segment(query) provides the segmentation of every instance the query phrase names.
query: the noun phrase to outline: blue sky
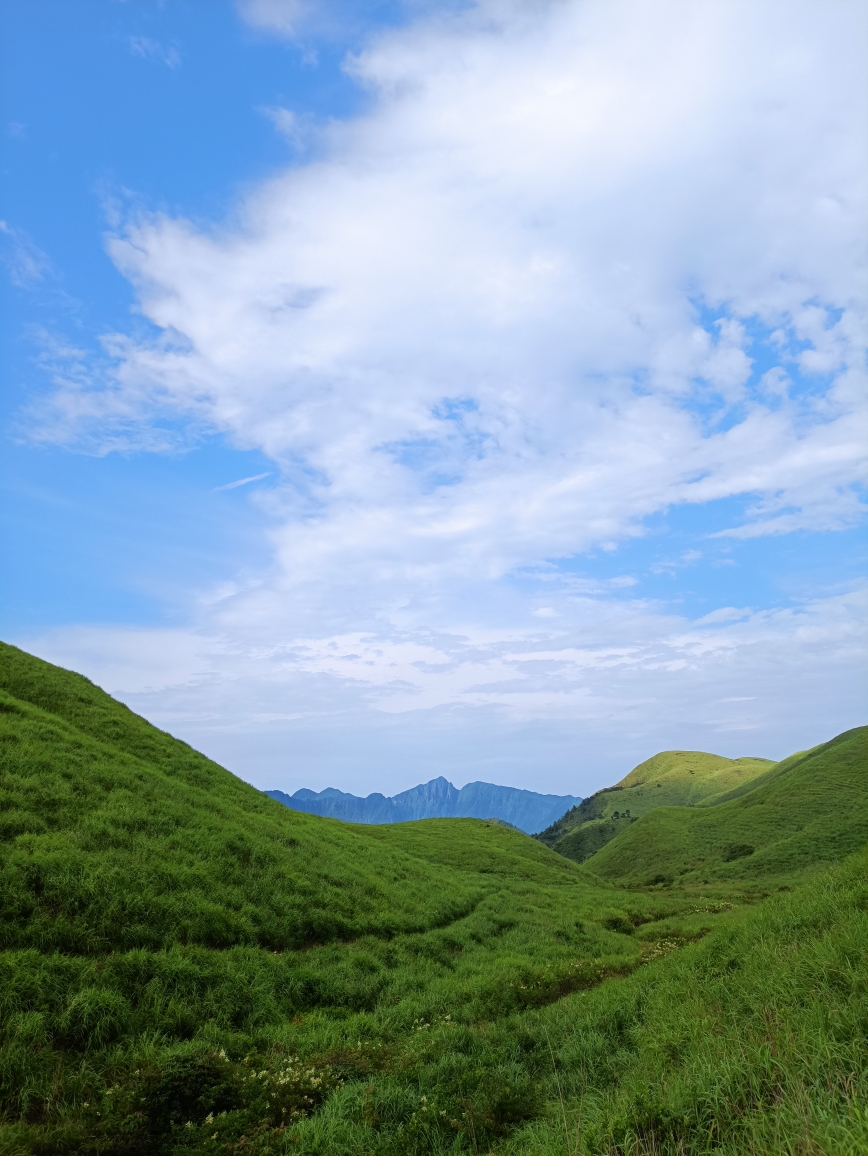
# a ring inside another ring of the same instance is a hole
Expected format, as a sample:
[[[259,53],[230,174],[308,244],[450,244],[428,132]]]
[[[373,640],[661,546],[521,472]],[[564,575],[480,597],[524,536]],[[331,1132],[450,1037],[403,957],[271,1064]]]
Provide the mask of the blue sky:
[[[247,185],[286,166],[292,152],[257,108],[291,100],[318,117],[345,115],[359,108],[361,95],[339,68],[345,49],[331,39],[317,46],[315,67],[302,54],[244,24],[231,4],[189,3],[130,3],[90,0],[76,6],[50,2],[4,5],[4,218],[13,235],[4,237],[7,272],[3,285],[6,530],[7,553],[2,579],[5,637],[19,629],[74,622],[122,621],[140,624],[166,621],[178,585],[206,582],[232,556],[262,554],[260,527],[243,494],[218,496],[212,491],[228,481],[268,471],[270,463],[255,451],[241,452],[217,435],[198,439],[195,454],[82,456],[34,444],[21,429],[21,413],[47,386],[38,364],[43,330],[94,353],[104,331],[129,326],[136,295],[106,255],[103,241],[112,202],[130,200],[207,219],[227,213]],[[29,259],[38,265],[30,274],[20,268]]]
[[[291,1],[13,0],[2,8],[3,637],[82,672],[260,787],[396,791],[436,774],[584,794],[666,747],[779,757],[864,721],[865,479],[864,96],[858,47],[866,29],[860,4],[770,0],[647,7],[637,2],[314,5]]]

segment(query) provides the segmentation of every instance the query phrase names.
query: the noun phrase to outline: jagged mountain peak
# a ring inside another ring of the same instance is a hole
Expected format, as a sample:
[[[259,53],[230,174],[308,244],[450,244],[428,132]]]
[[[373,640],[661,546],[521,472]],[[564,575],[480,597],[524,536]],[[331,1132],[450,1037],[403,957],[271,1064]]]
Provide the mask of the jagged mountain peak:
[[[317,793],[303,787],[290,796],[278,790],[265,792],[271,797],[294,809],[360,823],[389,823],[439,817],[469,817],[502,820],[528,833],[542,830],[580,802],[580,798],[572,796],[546,795],[524,789],[476,781],[458,789],[442,775],[390,797],[375,792],[363,798],[329,787]]]

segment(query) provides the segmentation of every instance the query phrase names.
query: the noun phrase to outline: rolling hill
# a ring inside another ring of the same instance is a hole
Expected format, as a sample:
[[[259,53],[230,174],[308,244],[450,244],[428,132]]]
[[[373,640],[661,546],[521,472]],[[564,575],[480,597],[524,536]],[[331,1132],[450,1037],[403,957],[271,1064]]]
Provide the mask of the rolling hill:
[[[374,824],[404,822],[430,818],[464,817],[501,819],[528,833],[539,832],[567,810],[582,802],[580,797],[551,795],[481,782],[471,782],[458,790],[442,776],[391,797],[376,793],[361,798],[329,787],[319,793],[302,788],[290,796],[278,790],[264,792],[270,797],[294,809],[353,822]]]
[[[766,812],[776,820],[764,848],[778,856],[772,879],[795,890],[743,904],[741,879],[729,898],[634,881],[655,864],[646,855],[623,888],[624,840],[673,807],[647,814],[595,857],[593,873],[501,823],[448,818],[379,826],[347,824],[286,809],[115,702],[86,679],[0,644],[0,1152],[5,1156],[178,1156],[182,1154],[340,1156],[581,1156],[820,1153],[854,1156],[868,1150],[868,1067],[864,1059],[868,869],[865,850],[838,866],[827,866],[856,843],[865,807],[857,782],[862,737],[854,732],[762,775],[756,790],[709,808],[684,808],[691,817]],[[816,838],[808,818],[827,789],[853,822],[838,841]],[[782,841],[805,834],[795,853],[782,854]],[[703,844],[734,838],[732,822]],[[678,851],[661,837],[661,862]],[[761,850],[730,864],[744,868]]]
[[[748,757],[731,760],[718,755],[689,751],[665,751],[640,764],[614,786],[600,790],[569,811],[537,836],[543,843],[576,862],[584,862],[644,814],[661,806],[694,806],[704,804],[733,790],[740,790],[776,765],[770,760]]]
[[[4,770],[0,833],[4,839],[1,942],[6,947],[36,945],[77,952],[160,947],[176,941],[218,948],[255,943],[275,950],[385,930],[408,931],[439,925],[470,910],[478,900],[477,892],[401,854],[383,849],[369,862],[368,848],[351,829],[300,815],[288,825],[285,810],[185,745],[156,730],[81,677],[60,671],[4,646],[0,663],[0,725]]]
[[[623,883],[671,883],[676,880],[683,886],[729,881],[748,887],[765,889],[780,881],[789,882],[825,864],[836,862],[868,843],[868,726],[845,732],[829,742],[783,761],[752,782],[740,786],[702,807],[662,807],[650,812],[626,829],[585,863],[600,876]]]

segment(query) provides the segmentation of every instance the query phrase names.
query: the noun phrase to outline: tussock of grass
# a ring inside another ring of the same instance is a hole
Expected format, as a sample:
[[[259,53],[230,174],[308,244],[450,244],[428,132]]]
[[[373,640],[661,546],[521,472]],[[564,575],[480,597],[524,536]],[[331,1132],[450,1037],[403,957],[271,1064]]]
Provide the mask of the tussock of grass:
[[[709,894],[619,888],[516,831],[477,820],[435,820],[389,827],[352,826],[288,810],[152,727],[79,677],[5,647],[0,652],[0,936],[0,1152],[6,1156],[299,1153],[308,1156],[399,1156],[497,1152],[550,1154],[855,1153],[866,1151],[866,860],[863,856],[789,894],[755,906]],[[824,774],[848,776],[849,745],[828,746]],[[754,854],[728,860],[739,871]]]

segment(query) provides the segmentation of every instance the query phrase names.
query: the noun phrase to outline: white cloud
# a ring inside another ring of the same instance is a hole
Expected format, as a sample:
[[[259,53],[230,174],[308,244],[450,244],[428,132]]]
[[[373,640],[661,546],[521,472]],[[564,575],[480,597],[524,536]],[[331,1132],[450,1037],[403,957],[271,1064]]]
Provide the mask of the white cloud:
[[[314,5],[305,0],[238,0],[238,7],[243,19],[253,26],[283,36],[292,38],[311,17]]]
[[[2,253],[10,281],[19,289],[33,289],[42,284],[53,272],[49,258],[32,240],[24,230],[9,225],[6,221],[0,220],[0,236],[3,242]]]
[[[864,657],[866,589],[783,610],[749,612],[724,609],[692,624],[640,602],[614,604],[586,597],[564,599],[556,626],[546,626],[512,608],[510,626],[488,624],[471,633],[404,628],[287,640],[279,621],[260,634],[74,628],[20,640],[22,645],[51,660],[80,670],[151,718],[262,787],[341,786],[359,790],[398,790],[446,768],[455,782],[486,777],[544,790],[585,793],[616,778],[656,750],[675,747],[780,757],[863,721],[866,684]],[[721,717],[720,702],[731,708]]]
[[[438,13],[376,36],[346,67],[370,92],[370,112],[322,128],[315,157],[256,188],[224,226],[211,228],[158,214],[132,219],[108,245],[158,334],[152,341],[112,334],[106,366],[58,377],[54,408],[43,413],[43,437],[161,448],[177,436],[165,416],[269,455],[284,480],[258,499],[272,516],[275,568],[255,582],[201,603],[202,637],[229,640],[235,679],[260,686],[258,669],[294,671],[292,687],[340,686],[378,712],[509,709],[514,717],[612,719],[618,711],[660,710],[653,687],[692,704],[703,686],[720,702],[733,654],[757,653],[764,630],[776,662],[789,663],[809,611],[666,634],[651,611],[590,597],[580,630],[569,587],[514,600],[515,576],[594,547],[606,549],[641,531],[643,518],[674,506],[750,495],[747,521],[723,532],[738,537],[853,526],[861,513],[856,486],[865,480],[864,119],[861,48],[867,10],[851,0],[710,0],[702,4],[616,0],[523,5],[487,0],[457,13]],[[302,4],[249,0],[242,12],[256,26],[294,36],[305,13]],[[553,611],[563,642],[523,658],[516,647],[543,627],[530,608]],[[292,113],[271,109],[272,120],[294,132]],[[761,367],[751,340],[766,333]]]
[[[384,7],[366,0],[235,0],[240,17],[250,26],[267,34],[296,43],[303,37],[309,43],[313,38],[344,42],[349,37],[356,36],[379,23],[383,19]],[[397,8],[417,15],[425,8],[437,10],[440,6],[436,0],[405,0],[403,5],[399,2]],[[315,61],[316,53],[308,48],[304,62]]]
[[[259,474],[243,478],[214,488],[216,492],[229,491],[266,478],[272,476],[267,471]]]
[[[739,621],[749,617],[750,613],[750,609],[738,609],[734,607],[722,607],[708,614],[697,620],[697,625],[704,626]]]
[[[859,406],[864,329],[857,295],[862,157],[854,145],[862,110],[854,32],[859,6],[802,3],[785,23],[776,2],[642,5],[627,1],[523,8],[493,5],[386,34],[351,65],[377,98],[371,114],[327,132],[323,158],[264,185],[245,204],[240,225],[207,234],[181,219],[142,218],[111,243],[112,256],[139,289],[143,311],[166,335],[151,346],[115,337],[116,391],[132,408],[171,407],[289,464],[303,462],[310,480],[302,505],[320,514],[300,535],[320,559],[342,570],[358,553],[358,529],[379,567],[507,569],[628,534],[639,518],[668,505],[754,492],[762,496],[749,535],[805,525],[849,525],[858,511],[851,485],[864,475],[864,417]],[[838,375],[817,397],[765,406],[762,394],[747,391],[746,321],[776,325],[805,346],[798,360]],[[718,319],[699,326],[694,302],[705,301]]]
[[[312,132],[312,121],[310,117],[304,114],[299,114],[281,106],[262,106],[257,110],[272,122],[276,130],[298,149],[303,148]]]

